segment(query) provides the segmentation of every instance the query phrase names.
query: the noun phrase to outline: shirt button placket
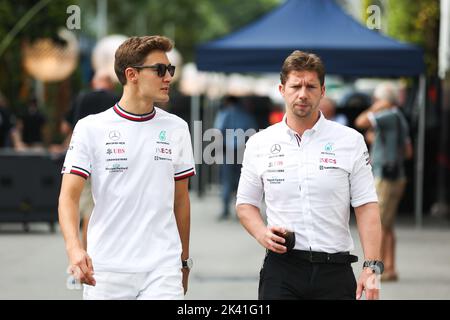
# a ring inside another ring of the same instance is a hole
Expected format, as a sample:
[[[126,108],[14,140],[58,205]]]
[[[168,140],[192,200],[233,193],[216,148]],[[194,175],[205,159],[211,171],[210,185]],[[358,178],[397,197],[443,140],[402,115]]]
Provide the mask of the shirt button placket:
[[[306,214],[305,218],[306,222],[306,227],[307,233],[308,243],[311,248],[313,240],[313,224],[311,206],[309,196],[309,182],[308,165],[308,161],[307,157],[309,152],[308,144],[309,140],[309,135],[306,131],[303,138],[303,146],[302,144],[303,150],[302,155],[304,166],[303,171],[303,175],[305,180],[304,191],[303,189],[304,197],[304,201],[306,204],[305,212]]]

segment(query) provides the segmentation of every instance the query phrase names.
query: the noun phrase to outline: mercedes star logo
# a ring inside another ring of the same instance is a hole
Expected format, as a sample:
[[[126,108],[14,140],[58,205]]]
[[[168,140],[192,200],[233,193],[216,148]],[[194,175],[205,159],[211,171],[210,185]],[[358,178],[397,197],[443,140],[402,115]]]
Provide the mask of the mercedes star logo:
[[[272,146],[270,150],[271,153],[274,154],[279,153],[281,150],[281,146],[279,144],[276,144],[272,145]]]
[[[119,140],[121,136],[119,131],[115,130],[113,132],[112,130],[109,134],[109,138],[114,141],[115,141]]]

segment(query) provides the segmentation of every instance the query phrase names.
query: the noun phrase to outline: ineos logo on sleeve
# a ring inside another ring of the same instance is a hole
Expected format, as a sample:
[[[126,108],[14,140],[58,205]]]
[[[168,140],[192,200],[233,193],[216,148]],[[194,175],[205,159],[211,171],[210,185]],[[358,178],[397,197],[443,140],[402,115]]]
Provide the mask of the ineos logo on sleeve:
[[[271,153],[274,154],[279,153],[281,150],[281,146],[279,144],[276,144],[272,145],[272,146],[270,150]]]
[[[109,133],[109,138],[114,141],[116,141],[120,139],[121,135],[119,131],[115,130]]]

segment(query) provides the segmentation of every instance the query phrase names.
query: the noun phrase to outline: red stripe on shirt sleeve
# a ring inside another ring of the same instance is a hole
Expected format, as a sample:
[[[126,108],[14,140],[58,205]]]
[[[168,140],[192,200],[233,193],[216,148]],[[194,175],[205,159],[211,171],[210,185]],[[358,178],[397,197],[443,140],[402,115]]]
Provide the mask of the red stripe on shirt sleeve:
[[[87,177],[89,176],[84,173],[80,171],[73,169],[71,169],[70,173],[73,174],[80,176],[85,179],[89,178]]]
[[[192,171],[188,173],[174,178],[176,182],[177,181],[182,180],[184,179],[192,176],[195,175],[195,171]]]

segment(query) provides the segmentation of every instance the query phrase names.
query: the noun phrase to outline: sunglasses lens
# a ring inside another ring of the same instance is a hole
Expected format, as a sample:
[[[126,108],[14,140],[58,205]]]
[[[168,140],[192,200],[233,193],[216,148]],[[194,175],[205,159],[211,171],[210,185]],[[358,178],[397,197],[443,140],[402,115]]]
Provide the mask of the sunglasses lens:
[[[173,76],[175,72],[175,66],[169,65],[159,64],[157,65],[158,69],[157,70],[159,78],[160,77],[164,77],[167,71],[168,71],[171,76]]]
[[[169,73],[173,78],[175,71],[175,66],[169,65],[168,68]]]
[[[158,69],[157,68],[158,76],[160,77],[164,77],[166,73],[167,69],[166,65],[162,64],[159,64],[157,65]]]

